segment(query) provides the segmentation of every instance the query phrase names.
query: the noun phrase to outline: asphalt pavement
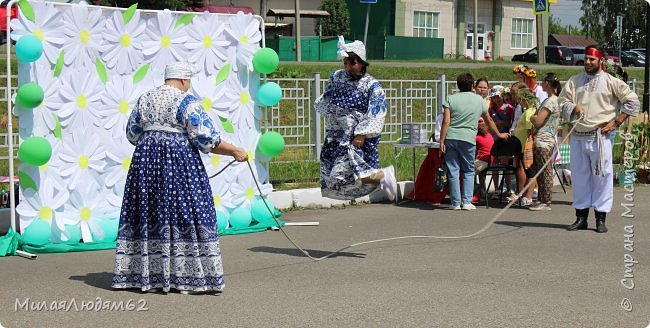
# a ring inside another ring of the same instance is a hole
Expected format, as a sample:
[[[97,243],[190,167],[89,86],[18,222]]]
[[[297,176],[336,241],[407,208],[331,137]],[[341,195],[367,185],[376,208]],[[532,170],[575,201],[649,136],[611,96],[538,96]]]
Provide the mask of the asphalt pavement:
[[[279,231],[221,237],[226,278],[226,291],[216,295],[194,295],[142,293],[135,290],[112,290],[110,286],[114,255],[113,251],[39,255],[37,261],[14,257],[0,258],[0,326],[7,327],[371,327],[646,327],[650,322],[650,225],[647,214],[650,210],[650,187],[637,185],[632,191],[617,188],[613,211],[608,218],[609,233],[595,233],[592,211],[587,231],[567,232],[564,227],[574,221],[574,212],[570,205],[571,191],[565,196],[559,188],[554,194],[553,211],[535,212],[518,208],[509,209],[483,234],[469,239],[447,240],[428,238],[409,238],[359,245],[320,262],[311,261],[295,250]],[[425,203],[408,203],[400,206],[389,204],[370,204],[342,208],[289,211],[282,218],[287,222],[319,221],[319,226],[289,226],[285,231],[313,256],[322,256],[348,245],[364,241],[402,236],[450,236],[467,235],[479,230],[499,212],[499,208],[480,208],[475,211],[452,211]]]

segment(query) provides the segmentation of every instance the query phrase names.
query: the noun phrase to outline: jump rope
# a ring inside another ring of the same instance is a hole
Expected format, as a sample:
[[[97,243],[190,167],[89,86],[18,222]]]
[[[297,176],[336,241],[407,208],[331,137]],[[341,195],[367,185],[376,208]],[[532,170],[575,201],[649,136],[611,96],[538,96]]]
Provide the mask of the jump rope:
[[[339,249],[321,257],[313,257],[292,239],[283,228],[281,223],[266,201],[266,199],[263,195],[261,189],[253,171],[252,167],[247,160],[247,164],[254,181],[267,209],[271,215],[277,226],[282,233],[291,244],[305,256],[314,261],[320,261],[328,258],[350,248],[363,245],[382,242],[406,239],[433,239],[452,240],[467,239],[478,236],[486,231],[519,199],[530,186],[535,179],[540,175],[545,167],[555,160],[558,149],[556,145],[552,154],[546,161],[539,170],[513,199],[479,230],[471,234],[458,236],[413,235],[385,238],[354,243]],[[578,122],[584,119],[584,115],[581,115],[577,120],[575,120],[573,126],[561,143],[565,143],[576,128]],[[237,160],[233,160],[215,174],[209,177],[210,179],[220,174]]]

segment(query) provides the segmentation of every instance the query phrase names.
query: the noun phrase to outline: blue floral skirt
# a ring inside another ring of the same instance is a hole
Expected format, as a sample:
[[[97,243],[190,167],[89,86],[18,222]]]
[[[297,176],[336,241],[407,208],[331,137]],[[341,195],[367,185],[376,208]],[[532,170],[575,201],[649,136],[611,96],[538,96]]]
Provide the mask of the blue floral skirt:
[[[197,149],[192,146],[184,134],[149,130],[142,135],[135,149],[127,178],[120,219],[112,287],[117,288],[138,288],[144,291],[153,288],[161,288],[165,291],[172,289],[194,291],[221,291],[224,287],[223,271],[214,204],[208,178]]]
[[[344,200],[348,200],[353,199],[367,195],[378,187],[373,184],[365,184],[361,182],[362,178],[368,177],[377,172],[379,167],[378,146],[381,137],[375,137],[366,139],[363,146],[359,148],[350,144],[342,144],[337,141],[326,141],[321,151],[321,180],[320,178],[322,196],[335,199]]]

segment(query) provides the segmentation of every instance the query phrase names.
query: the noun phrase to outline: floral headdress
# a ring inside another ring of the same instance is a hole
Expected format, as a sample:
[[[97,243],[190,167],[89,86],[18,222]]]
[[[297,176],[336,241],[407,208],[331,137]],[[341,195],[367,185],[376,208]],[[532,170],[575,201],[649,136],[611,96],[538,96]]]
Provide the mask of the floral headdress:
[[[490,98],[494,96],[499,96],[503,98],[504,96],[510,92],[509,88],[501,85],[495,85],[489,90],[487,95],[486,98]]]
[[[527,66],[528,65],[518,64],[520,65],[516,65],[513,69],[513,73],[517,74],[520,73],[530,78],[536,78],[537,74],[535,70]]]

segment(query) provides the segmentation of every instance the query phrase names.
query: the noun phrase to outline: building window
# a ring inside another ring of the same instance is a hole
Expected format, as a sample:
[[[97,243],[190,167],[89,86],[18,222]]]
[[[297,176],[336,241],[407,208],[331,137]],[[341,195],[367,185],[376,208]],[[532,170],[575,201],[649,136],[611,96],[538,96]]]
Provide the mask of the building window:
[[[516,49],[529,49],[533,47],[533,19],[516,18],[512,18],[512,29],[511,48]]]
[[[439,13],[420,11],[414,11],[413,18],[413,37],[422,37],[437,38],[439,34]]]

